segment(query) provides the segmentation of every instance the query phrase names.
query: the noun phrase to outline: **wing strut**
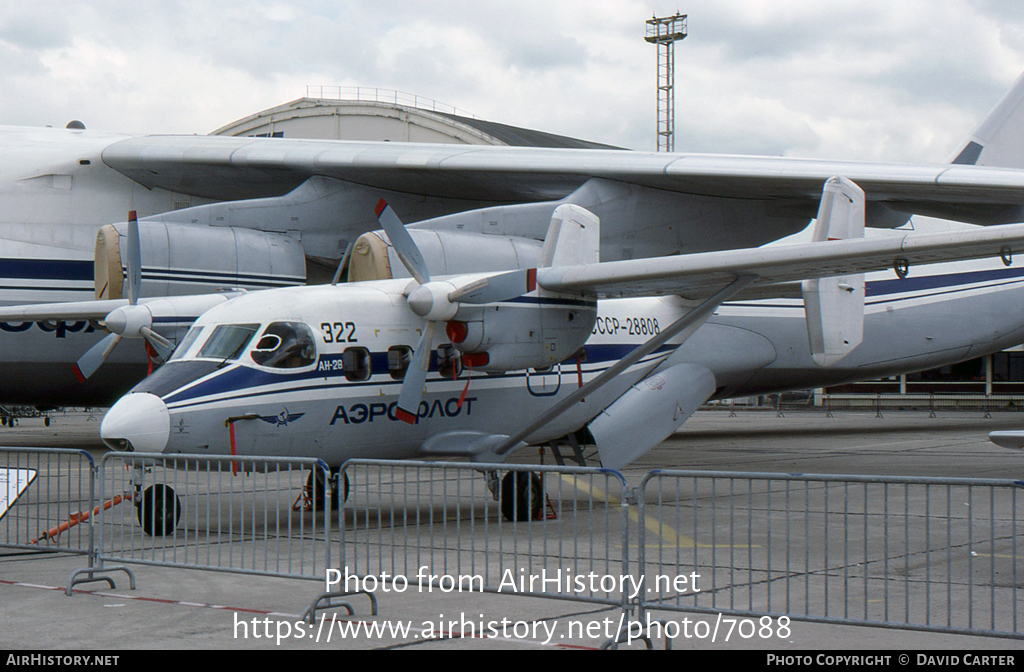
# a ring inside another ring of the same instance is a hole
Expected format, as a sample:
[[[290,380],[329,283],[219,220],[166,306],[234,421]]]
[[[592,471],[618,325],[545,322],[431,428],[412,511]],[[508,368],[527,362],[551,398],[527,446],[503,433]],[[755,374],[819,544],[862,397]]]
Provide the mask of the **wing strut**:
[[[531,434],[562,414],[578,402],[612,380],[618,375],[688,328],[701,324],[723,303],[754,281],[754,276],[741,276],[709,298],[638,348],[542,414],[527,426],[497,446],[493,451],[495,455],[501,456],[510,452]]]

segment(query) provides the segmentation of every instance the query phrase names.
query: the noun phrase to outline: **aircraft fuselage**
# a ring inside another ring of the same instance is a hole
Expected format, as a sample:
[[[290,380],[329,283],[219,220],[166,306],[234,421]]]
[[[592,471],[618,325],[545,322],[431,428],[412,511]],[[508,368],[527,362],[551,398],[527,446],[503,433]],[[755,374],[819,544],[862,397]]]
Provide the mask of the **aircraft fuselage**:
[[[135,447],[174,453],[316,455],[335,465],[351,457],[413,458],[427,437],[450,431],[510,434],[686,313],[690,307],[676,297],[599,301],[595,328],[585,347],[585,361],[567,360],[545,371],[513,371],[497,374],[448,370],[441,376],[436,349],[415,425],[402,424],[395,410],[402,383],[398,364],[416,342],[424,323],[405,307],[406,279],[329,287],[273,290],[241,297],[207,313],[194,327],[201,331],[193,343],[133,391],[159,400],[159,413],[149,409],[139,416],[149,428],[164,423],[153,443]],[[686,362],[711,369],[717,384],[716,397],[723,398],[829,385],[920,370],[994,352],[1024,340],[1024,271],[994,260],[919,267],[903,281],[890,272],[868,275],[864,342],[845,359],[824,369],[812,361],[802,305],[799,301],[761,301],[726,304],[682,344],[670,343],[527,439],[534,444],[577,430],[654,369]],[[315,342],[316,353],[296,368],[269,368],[252,361],[262,333],[275,323],[303,324]],[[201,355],[204,342],[218,326],[243,325],[252,331],[249,340],[231,357]],[[537,310],[535,306],[509,303],[508,310]]]

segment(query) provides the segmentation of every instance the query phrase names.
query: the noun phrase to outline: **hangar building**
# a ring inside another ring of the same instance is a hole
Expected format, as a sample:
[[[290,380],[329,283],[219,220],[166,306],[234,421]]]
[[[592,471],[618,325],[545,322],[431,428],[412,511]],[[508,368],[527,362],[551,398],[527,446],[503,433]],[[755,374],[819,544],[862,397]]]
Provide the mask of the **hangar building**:
[[[590,148],[615,149],[612,146],[484,120],[458,109],[427,98],[395,91],[360,87],[307,87],[307,96],[241,119],[214,131],[212,135],[259,137],[279,137],[333,140],[412,142],[565,148]]]

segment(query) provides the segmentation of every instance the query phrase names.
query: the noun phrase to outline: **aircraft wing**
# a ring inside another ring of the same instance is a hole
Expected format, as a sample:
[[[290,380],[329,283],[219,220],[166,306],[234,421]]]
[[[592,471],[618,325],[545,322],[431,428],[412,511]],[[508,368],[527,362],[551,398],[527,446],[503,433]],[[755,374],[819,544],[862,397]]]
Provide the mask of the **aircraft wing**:
[[[913,274],[913,266],[1002,255],[1006,261],[1011,259],[1013,250],[1024,250],[1024,224],[930,234],[908,233],[902,236],[825,241],[796,245],[784,245],[574,266],[543,268],[537,269],[537,284],[544,289],[565,293],[576,293],[607,298],[677,294],[691,299],[707,296],[740,277],[754,277],[751,287],[815,278],[883,270],[897,266],[908,267]]]
[[[95,319],[100,320],[117,308],[129,305],[129,299],[113,299],[92,301],[40,304],[0,307],[0,322],[25,322],[55,320],[71,321]]]
[[[521,202],[554,200],[565,197],[591,178],[601,178],[694,195],[769,200],[780,210],[817,205],[825,180],[841,174],[861,186],[869,202],[879,202],[898,210],[986,224],[1020,222],[1024,196],[1024,170],[957,164],[940,165],[884,164],[770,157],[679,154],[609,150],[540,148],[193,136],[142,136],[115,142],[101,152],[105,164],[143,185],[220,200],[267,197],[287,193],[312,176],[322,176],[388,191],[482,202]]]

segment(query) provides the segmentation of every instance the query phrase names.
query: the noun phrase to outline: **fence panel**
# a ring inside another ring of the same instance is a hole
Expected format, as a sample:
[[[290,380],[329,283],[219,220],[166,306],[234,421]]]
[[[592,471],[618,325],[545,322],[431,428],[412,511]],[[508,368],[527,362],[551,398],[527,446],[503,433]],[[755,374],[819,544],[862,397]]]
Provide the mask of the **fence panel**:
[[[630,594],[628,507],[624,502],[625,480],[616,471],[588,468],[354,460],[342,466],[351,488],[341,532],[340,561],[350,577],[362,577],[361,587],[381,581],[441,592],[480,591],[559,598],[624,606]]]
[[[96,505],[95,490],[95,465],[92,456],[85,450],[0,447],[0,546],[33,550],[58,551],[91,555],[93,550],[92,526],[89,521]]]
[[[99,556],[102,561],[197,568],[292,578],[323,580],[331,562],[330,474],[324,462],[310,458],[242,458],[130,453],[107,453],[101,461],[101,501],[117,503],[97,518]]]
[[[995,480],[762,474],[663,471],[649,473],[641,484],[640,570],[650,591],[642,593],[641,608],[758,615],[785,615],[800,619],[1018,637],[1024,634],[1018,615],[1019,554],[1024,538],[1018,519],[1020,482]],[[699,587],[670,584],[671,577],[699,574]]]

